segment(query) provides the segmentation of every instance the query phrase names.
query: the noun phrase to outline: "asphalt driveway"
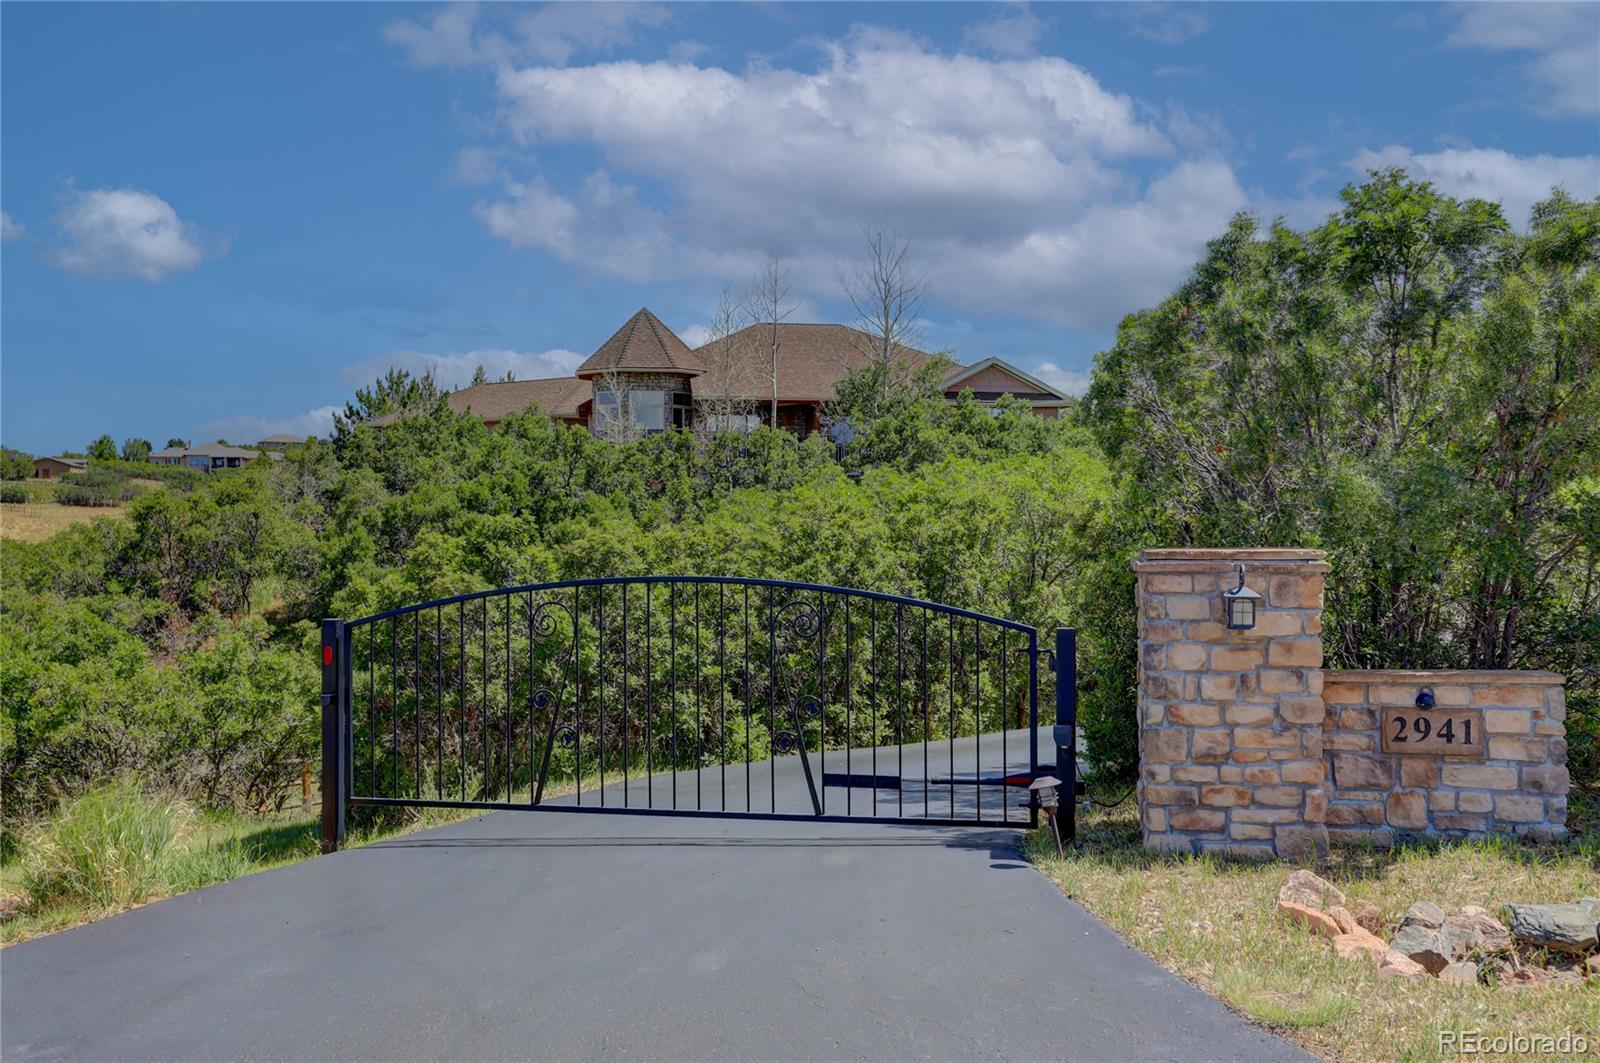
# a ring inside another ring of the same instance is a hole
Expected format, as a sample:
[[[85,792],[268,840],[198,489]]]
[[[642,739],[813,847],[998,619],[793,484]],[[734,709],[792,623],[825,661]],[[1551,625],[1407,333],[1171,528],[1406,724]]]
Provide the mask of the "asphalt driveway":
[[[1130,948],[1018,858],[1016,833],[1002,829],[503,812],[226,883],[0,952],[0,1053],[7,1059],[884,1059],[1305,1060],[1307,1055],[1251,1026]]]

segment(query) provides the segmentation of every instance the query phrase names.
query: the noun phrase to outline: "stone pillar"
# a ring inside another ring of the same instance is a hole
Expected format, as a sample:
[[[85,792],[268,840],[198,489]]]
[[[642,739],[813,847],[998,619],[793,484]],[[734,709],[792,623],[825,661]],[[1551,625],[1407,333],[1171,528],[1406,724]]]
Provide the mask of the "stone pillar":
[[[1146,549],[1135,562],[1139,616],[1139,801],[1145,845],[1164,850],[1220,851],[1264,857],[1291,856],[1326,847],[1327,794],[1323,753],[1324,716],[1321,633],[1325,575],[1329,568],[1319,550],[1241,549]],[[1236,566],[1243,563],[1246,585],[1261,595],[1254,629],[1232,631],[1225,626],[1222,593],[1236,584]]]

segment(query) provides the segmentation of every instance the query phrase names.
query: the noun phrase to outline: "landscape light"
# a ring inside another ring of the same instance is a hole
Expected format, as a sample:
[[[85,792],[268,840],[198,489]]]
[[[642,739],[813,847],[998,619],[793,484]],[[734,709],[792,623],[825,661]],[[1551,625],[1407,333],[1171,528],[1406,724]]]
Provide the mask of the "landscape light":
[[[1244,568],[1241,563],[1238,567],[1238,585],[1223,594],[1225,608],[1226,626],[1230,629],[1246,630],[1253,629],[1256,623],[1256,613],[1257,603],[1262,596],[1245,586]]]
[[[1061,784],[1061,780],[1053,776],[1043,776],[1034,780],[1028,787],[1034,794],[1040,808],[1048,818],[1058,850],[1058,856],[1064,858],[1064,851],[1056,817],[1059,806],[1058,788]]]

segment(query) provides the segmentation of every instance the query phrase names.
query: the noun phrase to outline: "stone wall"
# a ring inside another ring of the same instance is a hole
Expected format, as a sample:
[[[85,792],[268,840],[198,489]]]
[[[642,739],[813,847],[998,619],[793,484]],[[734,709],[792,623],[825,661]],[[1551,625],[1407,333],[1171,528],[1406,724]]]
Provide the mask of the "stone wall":
[[[1566,765],[1564,678],[1554,673],[1531,671],[1328,671],[1324,673],[1323,697],[1327,708],[1325,754],[1329,770],[1328,836],[1331,841],[1388,844],[1409,834],[1476,838],[1490,833],[1563,836],[1570,779]],[[1384,708],[1413,706],[1423,689],[1432,691],[1438,710],[1469,707],[1481,710],[1486,759],[1383,753],[1379,719]]]
[[[1140,804],[1145,844],[1158,848],[1189,851],[1222,850],[1264,856],[1324,847],[1327,797],[1324,781],[1321,618],[1326,565],[1319,551],[1259,550],[1146,550],[1135,560],[1140,628],[1139,687]],[[1221,591],[1235,584],[1235,565],[1245,564],[1246,584],[1262,596],[1254,629],[1229,630],[1223,620]]]
[[[1565,833],[1568,788],[1563,678],[1544,672],[1324,671],[1321,640],[1324,581],[1329,567],[1315,550],[1146,550],[1135,561],[1139,618],[1139,802],[1145,844],[1163,850],[1293,856],[1338,841],[1390,844],[1408,835],[1477,836],[1488,834],[1559,836]],[[1255,628],[1233,631],[1224,624],[1222,592],[1233,585],[1242,562],[1247,586],[1261,595]],[[1436,723],[1435,745],[1446,736],[1444,721],[1470,719],[1477,741],[1470,752],[1458,744],[1441,753],[1425,743]],[[1380,724],[1390,709],[1405,711],[1420,737],[1405,747],[1387,741]],[[1434,698],[1431,708],[1416,704],[1425,686]]]

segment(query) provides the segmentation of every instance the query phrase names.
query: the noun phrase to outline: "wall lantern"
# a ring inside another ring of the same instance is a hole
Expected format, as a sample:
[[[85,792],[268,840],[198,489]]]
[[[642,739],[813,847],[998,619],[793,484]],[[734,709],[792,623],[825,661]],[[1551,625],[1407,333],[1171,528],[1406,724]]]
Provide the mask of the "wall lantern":
[[[1223,594],[1227,627],[1230,629],[1243,630],[1253,629],[1256,624],[1257,603],[1261,597],[1258,593],[1246,587],[1244,581],[1244,567],[1241,563],[1238,567],[1238,585]]]

